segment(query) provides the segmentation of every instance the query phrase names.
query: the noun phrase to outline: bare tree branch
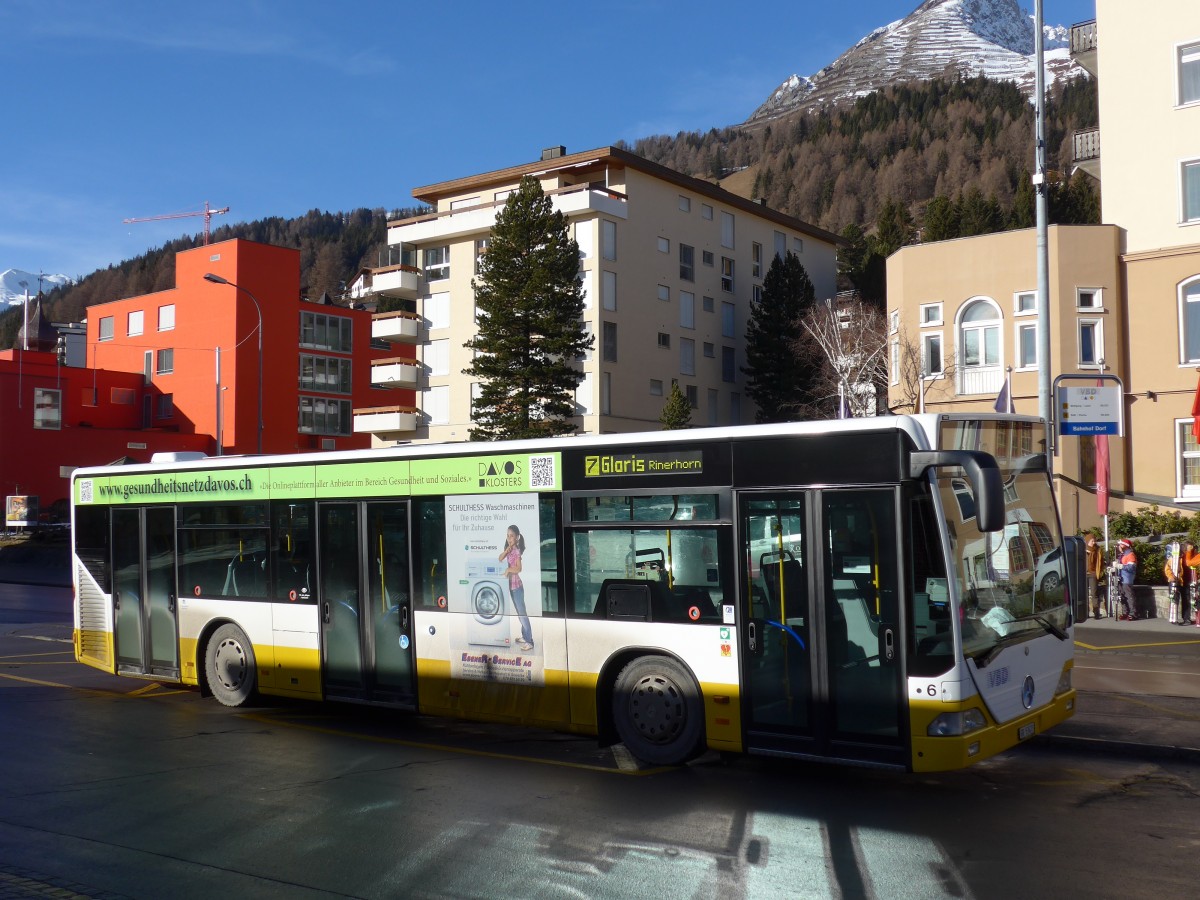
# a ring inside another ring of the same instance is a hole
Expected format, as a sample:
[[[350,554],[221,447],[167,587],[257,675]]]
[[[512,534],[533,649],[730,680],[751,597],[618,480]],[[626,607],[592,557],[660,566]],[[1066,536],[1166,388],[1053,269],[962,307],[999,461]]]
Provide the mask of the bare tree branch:
[[[839,397],[847,397],[851,412],[856,417],[876,415],[876,398],[887,382],[887,328],[885,315],[874,306],[855,299],[827,302],[813,306],[801,320],[805,335],[799,343],[798,352],[811,353],[821,358],[821,367],[813,385],[813,394],[822,399],[823,415],[829,415],[829,406],[836,410]]]

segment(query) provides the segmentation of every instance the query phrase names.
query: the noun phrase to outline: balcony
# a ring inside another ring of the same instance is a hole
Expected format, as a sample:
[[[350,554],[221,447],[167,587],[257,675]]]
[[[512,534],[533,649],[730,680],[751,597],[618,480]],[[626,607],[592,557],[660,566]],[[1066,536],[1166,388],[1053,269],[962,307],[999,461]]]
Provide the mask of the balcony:
[[[418,385],[421,367],[413,361],[401,358],[394,358],[373,361],[371,370],[373,386],[380,387],[404,388],[415,389]]]
[[[997,395],[1004,382],[1004,370],[1000,365],[992,366],[964,366],[959,368],[958,373],[956,393],[960,395]]]
[[[501,201],[424,215],[388,223],[388,244],[397,245],[431,243],[489,231],[495,223],[497,213],[505,204]],[[592,211],[622,219],[627,219],[627,200],[624,194],[611,190],[601,183],[571,185],[545,192],[552,202],[553,209],[569,216],[578,216]]]
[[[1099,127],[1077,131],[1073,136],[1073,168],[1082,170],[1087,174],[1096,179],[1100,179],[1100,132]]]
[[[421,275],[420,270],[410,265],[399,264],[385,268],[364,269],[351,285],[348,294],[351,299],[356,300],[374,296],[385,296],[406,299],[416,299],[421,283]]]
[[[1097,76],[1097,61],[1098,39],[1096,20],[1087,21],[1072,26],[1070,33],[1070,51],[1072,59],[1092,75]]]
[[[391,406],[389,407],[372,407],[353,410],[353,429],[355,433],[370,433],[389,439],[395,440],[401,435],[409,435],[417,429],[419,411],[411,407]]]
[[[377,313],[372,316],[372,339],[404,344],[415,344],[420,342],[420,332],[422,321],[420,317],[413,313],[397,311],[382,313]]]

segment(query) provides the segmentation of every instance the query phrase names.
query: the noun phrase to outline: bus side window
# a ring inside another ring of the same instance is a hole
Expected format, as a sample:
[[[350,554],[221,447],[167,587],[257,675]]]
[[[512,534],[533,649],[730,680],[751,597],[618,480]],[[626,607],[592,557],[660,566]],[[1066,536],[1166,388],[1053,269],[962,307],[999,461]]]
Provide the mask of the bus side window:
[[[413,581],[415,589],[414,606],[421,609],[445,610],[447,593],[445,497],[414,499],[412,517],[414,532],[412,544],[412,553],[414,564]]]

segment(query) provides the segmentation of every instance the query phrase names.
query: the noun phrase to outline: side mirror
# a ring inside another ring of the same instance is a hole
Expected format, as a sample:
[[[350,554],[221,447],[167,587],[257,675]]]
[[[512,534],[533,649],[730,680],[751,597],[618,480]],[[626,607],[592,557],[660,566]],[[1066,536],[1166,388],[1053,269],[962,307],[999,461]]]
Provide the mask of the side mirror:
[[[920,478],[930,467],[962,467],[970,484],[976,504],[976,522],[979,530],[985,532],[1000,531],[1004,525],[1003,485],[999,467],[993,455],[980,451],[955,450],[915,451],[909,457],[909,477]]]

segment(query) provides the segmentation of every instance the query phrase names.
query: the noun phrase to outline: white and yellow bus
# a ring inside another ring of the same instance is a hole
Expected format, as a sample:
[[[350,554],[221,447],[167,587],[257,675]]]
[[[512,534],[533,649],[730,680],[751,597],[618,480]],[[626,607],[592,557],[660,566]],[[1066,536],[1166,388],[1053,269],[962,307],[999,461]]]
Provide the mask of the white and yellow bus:
[[[1054,547],[1063,543],[1044,457],[1044,425],[1028,417],[928,415],[485,444],[417,445],[343,453],[157,460],[148,464],[78,469],[72,482],[75,653],[80,661],[110,673],[192,685],[235,708],[260,694],[381,704],[426,714],[525,724],[594,735],[652,764],[681,764],[708,749],[931,771],[959,768],[1011,747],[1072,715],[1072,617],[1064,591],[1006,584],[998,571],[980,589],[962,550],[1004,536],[1005,523],[1038,522]]]

